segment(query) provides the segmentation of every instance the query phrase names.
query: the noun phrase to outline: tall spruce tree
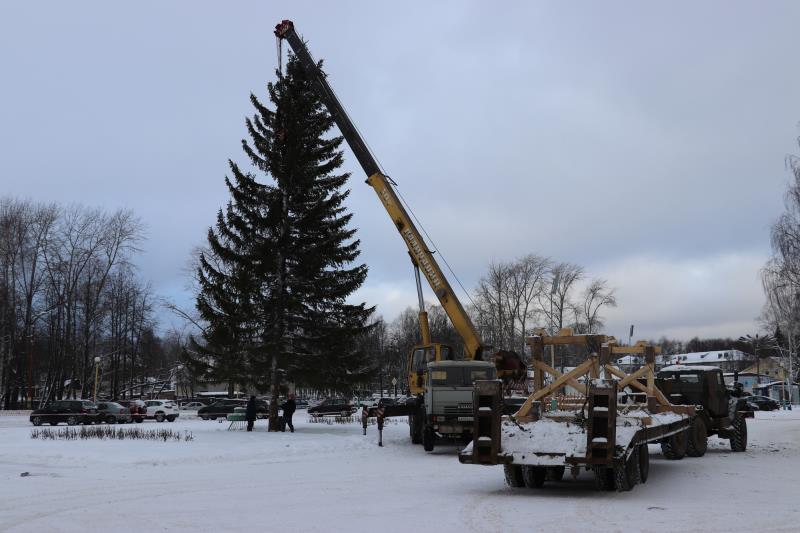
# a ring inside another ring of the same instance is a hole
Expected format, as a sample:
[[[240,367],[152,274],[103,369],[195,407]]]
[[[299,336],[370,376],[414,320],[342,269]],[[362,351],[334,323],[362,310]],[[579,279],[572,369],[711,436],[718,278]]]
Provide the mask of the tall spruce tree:
[[[280,380],[284,378],[306,386],[342,391],[366,380],[372,370],[365,354],[358,350],[358,338],[368,330],[368,319],[374,308],[346,303],[346,298],[361,286],[367,275],[367,265],[353,265],[359,253],[355,230],[348,227],[351,217],[342,204],[350,192],[345,187],[349,174],[336,172],[342,163],[341,137],[329,136],[334,122],[317,96],[297,60],[290,56],[285,74],[278,73],[278,82],[268,84],[268,95],[274,111],[251,95],[256,114],[245,122],[250,138],[241,142],[253,165],[251,173],[230,162],[232,179],[225,178],[232,199],[207,237],[215,262],[202,257],[199,272],[201,290],[197,300],[198,311],[209,324],[202,356],[234,375],[249,374],[256,385],[268,376],[271,392],[270,429],[276,426]]]

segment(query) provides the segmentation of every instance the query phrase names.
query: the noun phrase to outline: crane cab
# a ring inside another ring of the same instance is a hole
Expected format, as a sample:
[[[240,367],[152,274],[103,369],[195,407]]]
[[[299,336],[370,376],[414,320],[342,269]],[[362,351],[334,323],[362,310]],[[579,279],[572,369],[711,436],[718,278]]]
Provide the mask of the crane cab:
[[[450,345],[437,343],[415,345],[409,356],[408,367],[409,370],[408,379],[410,394],[415,396],[424,393],[425,389],[425,380],[427,376],[427,364],[433,362],[461,360],[463,358],[456,355],[456,352]]]

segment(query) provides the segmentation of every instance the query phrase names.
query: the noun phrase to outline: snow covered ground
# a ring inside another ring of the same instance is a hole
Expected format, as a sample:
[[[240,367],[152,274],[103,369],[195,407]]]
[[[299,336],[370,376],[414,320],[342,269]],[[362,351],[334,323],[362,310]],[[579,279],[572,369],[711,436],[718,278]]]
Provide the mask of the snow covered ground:
[[[713,438],[705,458],[665,461],[657,446],[651,446],[650,480],[628,493],[597,493],[588,474],[537,489],[511,489],[505,486],[501,468],[458,464],[456,446],[442,446],[430,455],[408,441],[408,426],[403,422],[386,426],[383,449],[378,447],[375,425],[363,437],[359,424],[331,425],[309,423],[304,412],[297,412],[296,433],[268,434],[261,425],[254,433],[226,431],[227,423],[185,418],[172,424],[149,422],[124,427],[186,429],[195,435],[192,442],[108,441],[32,441],[27,416],[0,416],[0,531],[317,531],[321,532],[526,531],[799,531],[800,410],[759,414],[749,422],[750,444],[746,453],[731,454],[726,442]]]

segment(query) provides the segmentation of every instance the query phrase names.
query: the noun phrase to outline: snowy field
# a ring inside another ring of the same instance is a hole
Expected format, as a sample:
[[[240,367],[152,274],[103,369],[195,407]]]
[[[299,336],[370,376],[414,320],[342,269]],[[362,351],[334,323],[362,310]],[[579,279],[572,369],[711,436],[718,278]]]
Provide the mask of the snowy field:
[[[171,424],[150,422],[125,427],[191,430],[193,442],[112,441],[42,441],[30,439],[32,427],[24,416],[0,416],[0,531],[265,531],[318,532],[531,531],[800,531],[798,473],[800,469],[800,411],[759,413],[749,422],[750,444],[746,453],[731,454],[726,442],[711,437],[709,451],[705,458],[664,461],[657,446],[651,446],[650,480],[628,493],[596,493],[590,475],[546,485],[543,489],[510,489],[504,485],[502,468],[458,464],[455,446],[437,448],[431,455],[409,442],[406,422],[386,426],[383,449],[377,446],[377,430],[371,425],[365,438],[358,424],[330,425],[309,423],[304,412],[297,412],[296,433],[268,434],[261,425],[254,433],[226,431],[228,424],[187,418]]]

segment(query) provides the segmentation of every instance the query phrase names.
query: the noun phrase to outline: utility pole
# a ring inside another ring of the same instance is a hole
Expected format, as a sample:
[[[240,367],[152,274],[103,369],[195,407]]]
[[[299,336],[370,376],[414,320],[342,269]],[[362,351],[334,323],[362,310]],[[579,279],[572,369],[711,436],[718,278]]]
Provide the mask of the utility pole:
[[[94,389],[93,394],[93,401],[96,402],[97,400],[97,394],[99,375],[99,364],[101,360],[99,356],[94,357],[95,369]]]

